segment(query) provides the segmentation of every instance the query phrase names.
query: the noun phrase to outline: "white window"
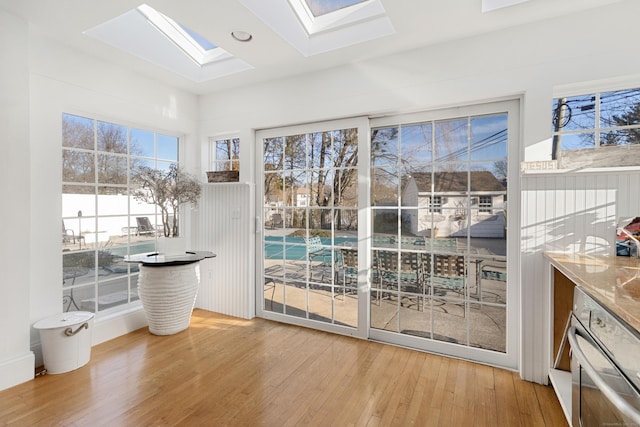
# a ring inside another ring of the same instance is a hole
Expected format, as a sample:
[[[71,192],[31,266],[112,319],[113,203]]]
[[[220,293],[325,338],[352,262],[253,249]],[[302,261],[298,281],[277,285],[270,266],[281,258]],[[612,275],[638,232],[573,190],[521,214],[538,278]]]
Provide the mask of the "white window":
[[[492,196],[479,196],[479,212],[482,213],[492,213],[493,200]]]
[[[560,97],[554,99],[552,109],[552,120],[553,142],[552,154],[553,158],[561,161],[561,167],[580,166],[634,166],[640,164],[639,155],[630,156],[628,150],[640,145],[640,88],[601,92],[594,92],[576,96]]]
[[[442,196],[428,196],[429,202],[429,212],[432,213],[442,213]]]
[[[309,10],[314,17],[325,15],[334,12],[343,8],[347,8],[359,4],[364,3],[368,0],[350,0],[334,1],[320,0],[305,0],[306,5],[308,6]]]
[[[209,138],[210,150],[210,171],[238,171],[240,166],[239,162],[240,144],[239,138],[218,139],[214,138]]]
[[[131,177],[137,168],[143,166],[163,171],[178,163],[179,137],[70,114],[63,114],[62,119],[62,244],[63,284],[63,311],[79,310],[97,312],[129,304],[138,300],[137,285],[138,273],[137,266],[125,263],[123,259],[126,255],[154,251],[158,232],[162,233],[162,221],[155,205],[137,201],[132,195]]]

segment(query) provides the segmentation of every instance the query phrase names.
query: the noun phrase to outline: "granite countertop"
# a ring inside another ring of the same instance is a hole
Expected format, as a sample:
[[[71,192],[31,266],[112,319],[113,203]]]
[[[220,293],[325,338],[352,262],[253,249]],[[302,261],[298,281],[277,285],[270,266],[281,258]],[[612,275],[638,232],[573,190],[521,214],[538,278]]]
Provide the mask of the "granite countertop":
[[[640,259],[627,257],[575,254],[552,252],[545,252],[544,255],[554,267],[606,307],[628,323],[640,332]]]

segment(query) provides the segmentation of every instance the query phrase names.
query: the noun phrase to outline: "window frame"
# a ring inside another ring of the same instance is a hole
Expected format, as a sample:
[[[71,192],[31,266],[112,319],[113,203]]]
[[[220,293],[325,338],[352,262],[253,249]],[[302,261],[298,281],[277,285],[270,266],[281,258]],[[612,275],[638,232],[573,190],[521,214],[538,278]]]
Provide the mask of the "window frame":
[[[561,169],[590,168],[599,168],[636,167],[640,164],[634,163],[632,159],[637,158],[636,152],[640,153],[640,144],[613,145],[601,144],[601,133],[605,133],[618,130],[640,129],[640,123],[628,126],[609,126],[605,127],[601,125],[601,113],[600,108],[601,94],[606,93],[640,89],[640,79],[631,77],[594,82],[588,82],[556,86],[553,90],[551,103],[549,111],[550,117],[549,124],[551,128],[551,158],[558,162],[557,167]],[[554,123],[554,107],[557,101],[563,98],[584,97],[593,95],[594,111],[595,116],[593,127],[566,131],[559,130]],[[561,137],[582,134],[593,133],[594,145],[587,147],[578,147],[571,149],[562,149]]]
[[[364,21],[373,19],[380,16],[385,16],[386,12],[380,0],[364,0],[356,4],[337,9],[330,12],[315,16],[307,4],[305,0],[288,0],[289,4],[304,27],[309,36],[327,31],[335,30],[345,26],[354,26]]]
[[[428,198],[428,212],[430,213],[434,213],[441,214],[442,212],[443,197],[440,195],[436,195],[432,196],[427,196]]]
[[[240,138],[237,136],[228,136],[226,137],[208,137],[209,149],[209,158],[208,165],[209,171],[240,171]],[[231,151],[232,155],[231,159],[218,159],[219,147],[222,143],[231,143]]]
[[[507,142],[508,158],[505,174],[509,183],[506,193],[511,204],[519,205],[520,187],[518,165],[521,158],[519,135],[522,98],[511,98],[492,102],[427,111],[377,117],[371,119],[370,127],[373,129],[398,126],[397,125],[422,123],[430,121],[450,120],[462,117],[477,116],[489,116],[508,112],[507,123]],[[506,308],[506,353],[487,351],[470,346],[458,346],[445,342],[433,341],[428,351],[433,351],[438,353],[517,370],[520,358],[519,343],[521,339],[519,313],[522,308],[519,298],[521,291],[517,278],[507,281]],[[395,335],[385,330],[373,329],[368,336],[372,339],[414,348],[421,348],[421,338],[407,335]],[[518,259],[520,255],[519,234],[515,232],[507,233],[506,244],[506,260]],[[505,209],[504,214],[510,229],[518,230],[520,223],[519,213],[514,209]],[[507,262],[507,277],[519,277],[520,267],[517,263]],[[469,159],[464,161],[471,163],[490,161],[488,159],[478,160]],[[486,257],[484,255],[474,253],[472,257],[477,259]],[[447,212],[451,214],[455,213],[455,207],[447,208]],[[470,196],[474,198],[478,194],[472,191]],[[377,209],[389,209],[389,206],[382,206]],[[491,161],[499,159],[491,157]]]
[[[63,130],[65,118],[70,116],[81,119],[92,125],[91,148],[87,139],[85,146],[77,147],[65,145],[65,135],[61,134],[61,156],[64,160],[66,153],[82,153],[93,162],[93,178],[84,181],[65,180],[64,161],[61,166],[62,171],[61,184],[63,235],[61,253],[63,277],[63,311],[87,310],[96,313],[123,311],[141,305],[137,296],[137,267],[120,262],[122,257],[130,254],[157,250],[158,233],[149,234],[144,242],[144,251],[139,242],[137,247],[132,236],[137,235],[137,217],[148,216],[157,231],[163,228],[156,223],[159,214],[156,206],[135,202],[131,195],[132,183],[132,167],[136,162],[151,164],[155,167],[167,167],[171,163],[180,164],[184,151],[183,135],[174,132],[92,114],[65,109],[60,118]],[[105,150],[99,146],[100,123],[123,130],[127,149]],[[102,157],[120,159],[117,168],[126,165],[124,181],[115,183],[108,178],[100,180],[98,168]],[[143,149],[142,141],[138,151],[133,151],[131,141],[139,132],[153,135],[153,155]],[[99,298],[111,294],[109,287],[123,287],[126,295],[113,304],[103,304]],[[68,275],[68,270],[74,268],[73,256],[86,259],[85,275]],[[64,201],[65,195],[67,199],[80,195],[94,200],[88,204],[80,202],[78,208],[74,207],[73,212],[69,211],[70,203]],[[118,259],[117,269],[105,275],[103,263],[105,255],[110,260]],[[68,229],[72,230],[73,248],[65,244],[65,235]],[[120,199],[119,204],[103,198],[112,196]],[[169,146],[170,154],[166,154],[166,142],[174,143],[176,148]],[[78,187],[78,193],[64,191],[71,187]],[[117,237],[116,245],[110,240]],[[105,235],[108,239],[103,242]]]
[[[481,213],[485,213],[492,214],[493,212],[493,200],[492,196],[488,195],[479,195],[478,198],[478,212]]]

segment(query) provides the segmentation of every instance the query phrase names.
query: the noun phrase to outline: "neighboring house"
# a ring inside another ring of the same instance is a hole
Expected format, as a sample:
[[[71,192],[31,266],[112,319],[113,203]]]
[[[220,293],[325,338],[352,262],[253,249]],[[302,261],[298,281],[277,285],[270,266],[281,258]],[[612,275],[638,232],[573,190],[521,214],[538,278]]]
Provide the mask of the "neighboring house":
[[[282,214],[283,212],[284,203],[278,196],[274,195],[264,196],[264,205],[263,210],[264,220],[267,222],[271,221],[272,216],[275,214]]]
[[[297,189],[296,194],[296,206],[299,207],[305,207],[310,206],[310,196],[307,192],[306,187],[301,187]]]
[[[407,182],[402,193],[402,206],[417,207],[413,209],[403,209],[404,215],[403,222],[408,223],[410,232],[416,235],[442,237],[467,237],[500,238],[505,238],[506,187],[489,171],[471,171],[469,175],[465,172],[452,171],[431,173],[413,173]]]

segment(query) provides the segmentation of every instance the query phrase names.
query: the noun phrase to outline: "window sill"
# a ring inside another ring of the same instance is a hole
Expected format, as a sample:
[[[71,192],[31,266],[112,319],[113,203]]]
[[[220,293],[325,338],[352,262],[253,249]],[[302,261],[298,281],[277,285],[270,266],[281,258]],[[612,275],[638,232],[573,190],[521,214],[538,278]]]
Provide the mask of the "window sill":
[[[546,176],[561,175],[565,176],[591,174],[607,174],[612,172],[621,173],[636,173],[640,172],[640,166],[627,166],[623,167],[609,167],[585,168],[563,169],[532,170],[525,170],[521,171],[521,176],[529,176],[542,175]]]

